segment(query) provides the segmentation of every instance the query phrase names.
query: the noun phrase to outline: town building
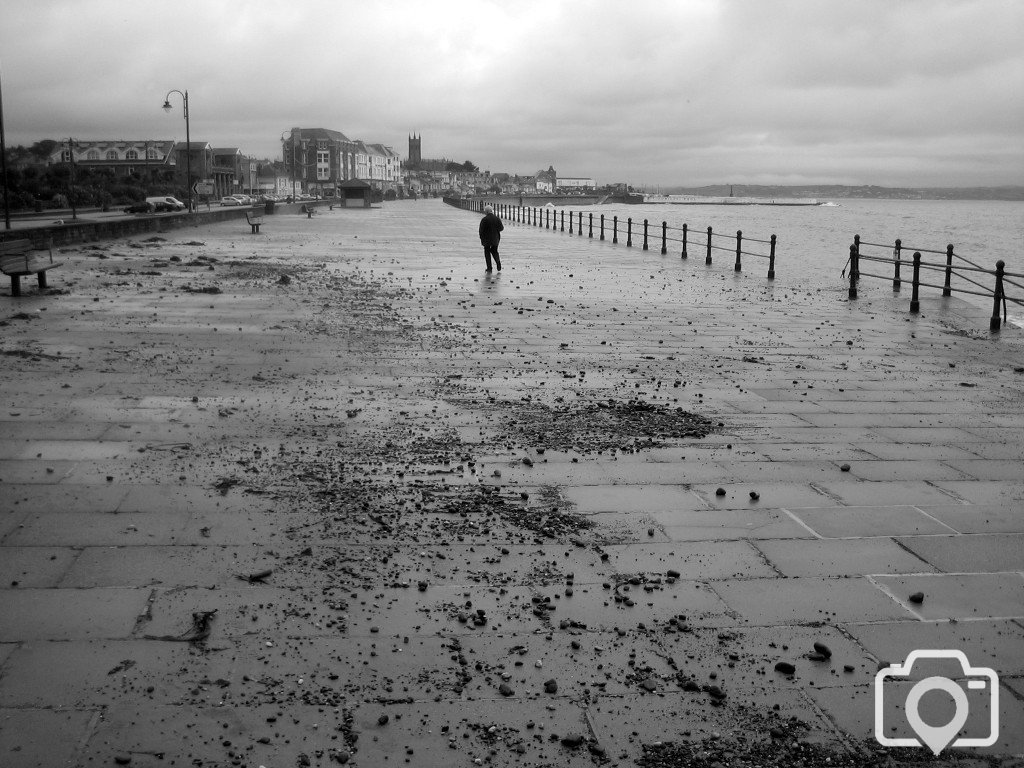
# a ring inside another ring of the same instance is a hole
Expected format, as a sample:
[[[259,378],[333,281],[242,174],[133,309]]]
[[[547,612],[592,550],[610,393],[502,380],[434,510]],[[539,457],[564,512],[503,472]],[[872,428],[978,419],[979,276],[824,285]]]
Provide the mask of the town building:
[[[57,144],[49,158],[50,164],[74,163],[77,167],[106,171],[118,177],[152,180],[171,177],[174,163],[173,140],[82,140],[70,139]]]
[[[296,193],[306,193],[327,197],[339,197],[340,183],[354,179],[365,181],[375,190],[380,191],[394,187],[401,182],[400,158],[393,149],[383,144],[373,144],[350,139],[341,132],[320,128],[294,128],[282,141],[282,152],[286,167],[295,185]]]
[[[591,191],[596,187],[595,183],[593,179],[588,177],[568,177],[558,176],[556,179],[556,190],[559,192],[566,192]]]

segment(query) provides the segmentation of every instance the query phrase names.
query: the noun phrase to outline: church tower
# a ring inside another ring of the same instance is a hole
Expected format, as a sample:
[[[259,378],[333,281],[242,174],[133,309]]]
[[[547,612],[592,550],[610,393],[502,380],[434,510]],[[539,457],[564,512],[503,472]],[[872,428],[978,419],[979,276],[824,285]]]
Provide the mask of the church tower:
[[[408,155],[408,163],[411,165],[418,165],[422,162],[421,145],[421,136],[410,135],[408,140],[409,144]]]

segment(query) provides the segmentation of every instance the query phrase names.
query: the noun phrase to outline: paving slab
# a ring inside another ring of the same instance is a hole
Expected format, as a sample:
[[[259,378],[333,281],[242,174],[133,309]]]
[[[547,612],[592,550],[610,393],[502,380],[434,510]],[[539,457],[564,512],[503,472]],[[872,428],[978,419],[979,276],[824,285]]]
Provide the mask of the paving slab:
[[[1016,504],[1003,505],[991,504],[952,504],[936,506],[921,506],[922,511],[959,532],[967,534],[984,533],[1024,533],[1024,500]]]
[[[902,536],[896,539],[903,546],[941,571],[962,573],[973,572],[1024,571],[1024,535],[1001,533],[946,536]]]
[[[923,505],[948,503],[954,496],[944,489],[956,485],[957,481],[945,480],[925,481],[921,480],[860,482],[849,480],[830,480],[815,485],[821,492],[838,500],[839,504],[850,506]]]
[[[755,546],[773,567],[786,576],[794,577],[807,576],[833,577],[842,576],[857,576],[871,574],[918,573],[935,571],[936,568],[902,547],[890,538],[880,537],[853,539],[775,540],[762,539],[756,542]]]
[[[824,709],[830,713],[838,727],[855,739],[871,739],[875,738],[874,685],[854,688],[826,688],[809,690],[808,694]],[[1012,724],[1024,722],[1024,705],[1012,695],[1000,695],[998,699],[999,706],[997,719],[1003,726],[999,728],[997,742],[989,747],[965,747],[962,755],[983,757],[989,755],[1018,755],[1024,752],[1024,734]],[[894,682],[883,694],[883,729],[887,738],[915,738],[915,732],[907,721],[904,707],[913,685],[906,682]],[[966,722],[957,733],[957,738],[986,738],[991,732],[992,701],[977,691],[971,691],[975,696],[970,697]],[[921,697],[918,710],[919,715],[926,724],[950,723],[955,714],[952,699],[940,693]],[[900,748],[892,747],[888,753],[895,755]]]
[[[0,551],[0,584],[14,588],[52,588],[58,586],[59,582],[78,556],[78,551],[68,548],[30,547],[1,546]]]
[[[11,708],[0,705],[0,759],[7,768],[37,768],[50,765],[74,765],[80,743],[88,734],[90,725],[99,714],[93,711],[44,708]]]
[[[602,546],[602,551],[609,556],[607,561],[618,574],[655,574],[664,577],[671,571],[675,572],[677,578],[685,580],[710,580],[726,578],[761,577],[776,575],[774,571],[747,541],[720,541],[712,542],[688,541],[656,544],[644,543]]]
[[[914,615],[880,592],[866,579],[839,579],[808,577],[787,579],[770,579],[714,582],[713,589],[740,618],[738,624],[773,625],[812,622],[820,622],[836,624],[850,622],[914,620]]]
[[[907,505],[872,507],[850,506],[822,508],[789,509],[791,514],[819,536],[826,538],[886,537],[903,534],[947,534],[951,532],[948,527],[915,507]]]
[[[150,591],[142,589],[66,590],[62,589],[9,589],[0,591],[0,613],[6,617],[0,628],[0,641],[11,641],[45,639],[109,638],[125,638],[132,632],[138,620],[146,612]]]
[[[1018,622],[1003,619],[954,622],[944,621],[932,621],[846,625],[845,630],[880,662],[893,663],[903,661],[913,650],[928,649],[950,649],[963,651],[972,665],[993,668],[999,676],[1024,674],[1024,628]],[[920,671],[912,671],[914,680],[933,672],[923,666]]]
[[[814,534],[785,512],[780,510],[753,507],[744,510],[726,509],[710,511],[676,511],[653,514],[652,519],[663,527],[665,535],[672,541],[685,541],[750,539],[757,540],[779,538],[785,539],[812,538]]]
[[[910,611],[924,619],[939,620],[974,620],[992,618],[1024,618],[1024,575],[1017,573],[973,573],[969,574],[944,574],[871,577],[873,583]],[[908,599],[919,592],[925,596],[922,603],[913,603]]]
[[[685,510],[706,508],[706,504],[685,485],[655,485],[620,485],[576,486],[562,488],[562,495],[565,500],[575,505],[576,510],[582,513],[593,512],[653,512],[669,510]]]

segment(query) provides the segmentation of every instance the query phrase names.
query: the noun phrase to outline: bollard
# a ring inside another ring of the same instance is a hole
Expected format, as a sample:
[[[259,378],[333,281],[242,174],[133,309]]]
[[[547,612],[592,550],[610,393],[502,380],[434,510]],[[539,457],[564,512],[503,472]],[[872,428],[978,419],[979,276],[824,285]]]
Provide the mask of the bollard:
[[[565,212],[563,208],[560,213],[561,213],[560,219],[561,219],[560,231],[565,233]]]
[[[942,295],[945,297],[951,296],[951,282],[953,251],[954,247],[952,244],[948,244],[946,253],[947,259],[946,264],[944,285]]]
[[[632,218],[630,217],[627,221],[627,247],[632,247]]]
[[[741,230],[737,230],[736,237],[736,259],[734,267],[734,271],[738,272],[742,270],[741,263],[741,252],[742,234]]]
[[[857,299],[857,294],[856,267],[855,267],[858,256],[856,245],[851,245],[850,249],[849,264],[850,268],[849,275],[850,282],[849,286],[848,299]]]
[[[776,235],[772,233],[770,240],[769,271],[768,269],[767,279],[772,280],[775,278],[775,271],[774,267],[775,263]]]
[[[574,212],[570,211],[569,216],[569,234],[572,235],[573,233],[573,213]],[[582,228],[582,212],[580,212],[580,225]]]
[[[894,250],[894,268],[893,291],[896,292],[900,292],[901,288],[900,265],[901,267],[901,240],[896,238]]]
[[[613,244],[617,244],[618,240],[617,235],[617,216],[613,216],[613,241],[612,239]]]
[[[996,282],[994,292],[994,302],[993,315],[990,321],[990,331],[1000,331],[1001,321],[999,310],[1001,301],[1005,304],[1004,289],[1003,287],[1004,261],[1000,260],[996,262]]]
[[[662,237],[661,254],[663,255],[667,254],[667,224],[664,220],[662,223]]]
[[[600,240],[603,241],[605,240],[605,219],[604,214],[600,214]]]
[[[712,265],[712,228],[710,225],[707,229],[706,261],[706,265]]]
[[[550,209],[545,208],[544,213],[545,229],[550,229],[550,213],[551,213]]]
[[[682,240],[681,259],[688,259],[687,249],[687,245],[688,225],[684,222],[682,229]]]
[[[593,214],[589,212],[588,217],[588,237],[593,239]],[[602,215],[602,236],[603,234],[603,213]]]
[[[643,243],[642,250],[647,251],[648,249],[648,219],[644,218]]]
[[[919,282],[921,253],[916,251],[913,255],[913,270],[912,293],[910,308],[911,314],[917,314],[920,308],[919,297]]]

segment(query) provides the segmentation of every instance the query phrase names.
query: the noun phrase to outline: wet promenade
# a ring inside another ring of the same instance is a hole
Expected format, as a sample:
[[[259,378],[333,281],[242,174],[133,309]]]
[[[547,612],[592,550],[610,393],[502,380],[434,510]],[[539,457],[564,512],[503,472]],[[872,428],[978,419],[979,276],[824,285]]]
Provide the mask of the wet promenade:
[[[507,223],[499,273],[484,274],[474,214],[421,200],[371,209],[267,217],[259,236],[243,220],[64,249],[45,296],[26,278],[22,298],[0,297],[0,766],[492,766],[885,765],[920,757],[924,749],[881,749],[874,740],[875,672],[916,649],[955,649],[999,675],[996,745],[942,755],[1024,755],[1024,336],[1015,326],[990,336],[987,313],[957,300],[924,297],[919,317],[878,287],[852,304],[838,278],[833,290],[807,290],[787,268],[783,231],[773,284],[758,266],[744,270]],[[922,670],[886,688],[883,723],[892,737],[913,735],[902,706]],[[973,690],[963,734],[982,737],[991,725],[991,690]],[[926,723],[949,722],[951,701],[928,693],[919,708]],[[963,672],[938,663],[927,672],[964,679]]]

